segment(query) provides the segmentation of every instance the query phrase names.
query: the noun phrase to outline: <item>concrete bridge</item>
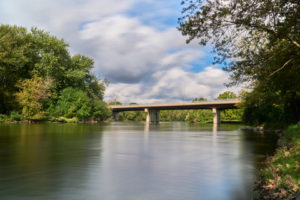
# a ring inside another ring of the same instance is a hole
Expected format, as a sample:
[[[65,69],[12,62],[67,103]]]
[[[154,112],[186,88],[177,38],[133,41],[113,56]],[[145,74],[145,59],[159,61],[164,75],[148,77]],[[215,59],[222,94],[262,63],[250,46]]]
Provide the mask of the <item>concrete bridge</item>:
[[[220,110],[231,109],[237,109],[237,104],[241,102],[240,101],[239,99],[233,99],[229,100],[222,100],[210,101],[206,101],[187,103],[162,104],[138,105],[111,105],[110,107],[113,112],[113,115],[116,121],[119,112],[130,111],[145,111],[147,114],[146,118],[146,122],[147,124],[154,123],[158,123],[159,121],[159,116],[160,110],[176,110],[199,109],[211,109],[213,114],[213,123],[215,124],[219,124],[220,122]]]

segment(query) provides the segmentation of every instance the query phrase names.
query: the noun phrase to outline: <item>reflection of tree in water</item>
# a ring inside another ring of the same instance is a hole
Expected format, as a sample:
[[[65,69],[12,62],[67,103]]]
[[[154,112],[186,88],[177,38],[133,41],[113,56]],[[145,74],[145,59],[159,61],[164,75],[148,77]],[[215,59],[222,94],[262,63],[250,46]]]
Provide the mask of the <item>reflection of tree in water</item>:
[[[248,169],[249,170],[255,171],[247,174],[257,174],[258,170],[263,166],[267,156],[274,154],[276,145],[279,136],[274,133],[270,132],[267,133],[250,131],[248,130],[243,130],[241,135],[240,144],[242,156],[242,162],[244,163],[245,167],[241,169],[246,177],[247,172],[247,166],[252,166],[252,169]],[[244,192],[239,189],[232,192],[232,196],[231,199],[235,200],[244,199],[249,197],[253,197],[254,193],[252,190],[254,186],[254,183],[257,177],[253,176],[248,182],[245,182],[243,187],[245,188]]]
[[[275,148],[277,144],[278,139],[278,135],[273,132],[255,132],[247,130],[244,130],[242,135],[245,139],[243,140],[248,142],[244,145],[242,146],[247,147],[252,150],[252,154],[255,155],[254,160],[256,168],[259,169],[263,166],[267,156],[273,155],[275,152]]]
[[[22,197],[22,199],[37,197],[55,197],[60,194],[59,190],[68,188],[73,192],[68,195],[75,195],[78,187],[83,187],[88,175],[89,169],[97,158],[97,165],[100,161],[101,147],[102,127],[97,125],[79,124],[38,124],[34,125],[7,125],[5,128],[1,127],[0,142],[0,163],[6,163],[0,167],[0,175],[1,179],[0,186],[0,194],[10,197]]]

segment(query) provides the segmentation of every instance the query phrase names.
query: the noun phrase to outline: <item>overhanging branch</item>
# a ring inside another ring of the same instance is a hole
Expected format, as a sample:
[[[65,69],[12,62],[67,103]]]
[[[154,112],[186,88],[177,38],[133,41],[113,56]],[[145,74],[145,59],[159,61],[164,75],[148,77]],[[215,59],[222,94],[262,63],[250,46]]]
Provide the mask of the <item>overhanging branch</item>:
[[[290,59],[284,63],[284,65],[275,71],[273,72],[269,75],[270,77],[274,75],[276,73],[280,71],[286,66],[294,59],[292,58]]]

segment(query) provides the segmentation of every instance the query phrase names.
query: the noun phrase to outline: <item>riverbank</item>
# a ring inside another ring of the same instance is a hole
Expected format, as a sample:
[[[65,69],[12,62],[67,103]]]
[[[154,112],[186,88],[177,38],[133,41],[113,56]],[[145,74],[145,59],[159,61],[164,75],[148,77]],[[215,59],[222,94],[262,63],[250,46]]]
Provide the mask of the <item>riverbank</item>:
[[[289,127],[283,132],[279,141],[279,147],[274,155],[267,160],[266,167],[261,170],[259,178],[255,185],[255,191],[257,191],[257,199],[269,200],[286,199],[296,199],[300,194],[300,123]]]
[[[3,115],[1,116],[0,117],[0,123],[11,124],[27,124],[43,122],[56,123],[86,123],[91,124],[105,122],[110,121],[110,119],[101,121],[92,119],[84,120],[80,120],[76,117],[71,118],[61,117],[57,117],[47,118],[39,120],[22,120],[20,116],[20,118],[13,118],[9,116]]]

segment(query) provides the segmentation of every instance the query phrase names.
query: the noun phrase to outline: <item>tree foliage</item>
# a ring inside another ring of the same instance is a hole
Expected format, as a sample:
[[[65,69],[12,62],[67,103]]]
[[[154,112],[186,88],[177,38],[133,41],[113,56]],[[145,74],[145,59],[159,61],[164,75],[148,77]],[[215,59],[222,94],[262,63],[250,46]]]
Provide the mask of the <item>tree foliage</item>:
[[[41,119],[44,117],[43,104],[46,99],[50,96],[49,88],[51,83],[51,79],[45,80],[41,78],[37,77],[33,77],[32,79],[27,79],[23,81],[20,81],[17,85],[20,89],[20,91],[16,93],[16,96],[19,103],[22,107],[22,114],[24,118],[24,119],[33,120]]]
[[[195,98],[191,101],[194,102],[207,101],[207,99],[202,97],[198,97],[200,98]]]
[[[225,92],[218,95],[217,99],[236,99],[239,97],[234,93],[229,91],[225,91]]]
[[[58,116],[63,116],[69,118],[77,117],[78,118],[82,120],[87,118],[90,116],[91,108],[91,102],[86,93],[81,90],[68,87],[62,91],[56,106],[55,110],[55,114]]]
[[[104,82],[99,80],[91,73],[94,63],[91,58],[79,54],[71,56],[68,50],[69,45],[62,40],[43,31],[33,28],[29,31],[22,27],[4,25],[0,25],[0,113],[8,114],[12,111],[17,110],[21,107],[24,118],[38,118],[34,113],[39,113],[41,109],[46,110],[50,116],[60,109],[56,108],[58,101],[63,108],[79,109],[75,111],[59,112],[66,116],[70,112],[70,116],[76,114],[81,119],[94,116],[101,120],[106,114],[95,114],[89,111],[95,106],[103,112],[107,111],[106,106],[103,102],[103,98],[105,87]],[[51,84],[46,86],[49,93],[47,101],[40,102],[39,96],[43,91],[41,80],[46,80],[51,79]],[[82,107],[77,106],[79,99],[66,97],[66,91],[76,91],[74,95],[78,95],[83,103]],[[32,99],[32,105],[28,105],[31,97]],[[26,94],[28,97],[21,97],[21,94]],[[63,101],[70,105],[63,105]],[[34,95],[32,97],[28,94]]]
[[[221,119],[227,121],[241,121],[242,119],[243,110],[241,109],[228,109],[221,111]],[[222,99],[237,99],[238,97],[234,92],[226,91],[225,92],[218,95],[217,100]]]
[[[248,113],[250,114],[252,106],[253,108],[262,101],[265,102],[264,106],[270,107],[270,109],[276,109],[278,104],[284,105],[281,112],[287,114],[291,122],[295,122],[300,120],[300,83],[299,69],[300,63],[300,1],[296,0],[266,0],[262,1],[248,0],[209,0],[205,1],[199,0],[183,0],[183,16],[179,20],[180,27],[179,28],[183,35],[188,36],[187,43],[198,38],[201,45],[205,45],[209,44],[214,46],[214,50],[217,54],[215,62],[224,64],[227,71],[231,72],[232,84],[249,83],[254,92],[251,94],[252,102],[246,104],[249,108]],[[267,119],[268,113],[260,113],[261,117]],[[271,94],[273,99],[266,97]],[[255,116],[257,114],[253,113],[251,115]],[[274,120],[280,122],[275,117]],[[260,122],[264,122],[263,118]]]

